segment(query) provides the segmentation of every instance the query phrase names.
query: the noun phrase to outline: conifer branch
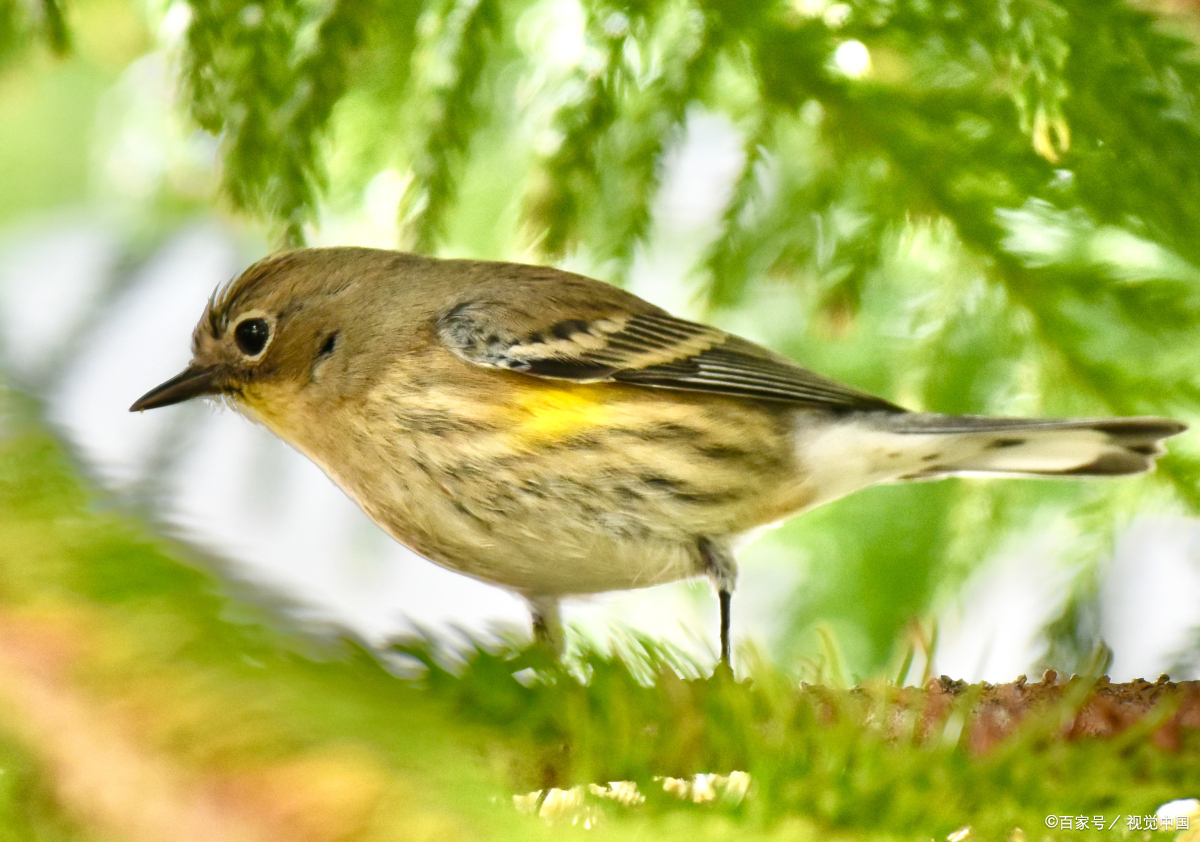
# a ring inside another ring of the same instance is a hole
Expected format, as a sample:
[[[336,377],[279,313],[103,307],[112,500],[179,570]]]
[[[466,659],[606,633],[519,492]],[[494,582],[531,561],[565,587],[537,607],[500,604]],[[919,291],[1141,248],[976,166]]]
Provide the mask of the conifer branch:
[[[499,37],[502,24],[502,8],[499,0],[454,0],[441,13],[436,32],[425,52],[423,73],[420,78],[428,103],[419,149],[412,165],[415,177],[401,212],[407,237],[418,250],[431,251],[440,238],[447,214],[456,196],[456,169],[462,162],[474,133],[486,116],[477,92],[483,78],[492,42]]]

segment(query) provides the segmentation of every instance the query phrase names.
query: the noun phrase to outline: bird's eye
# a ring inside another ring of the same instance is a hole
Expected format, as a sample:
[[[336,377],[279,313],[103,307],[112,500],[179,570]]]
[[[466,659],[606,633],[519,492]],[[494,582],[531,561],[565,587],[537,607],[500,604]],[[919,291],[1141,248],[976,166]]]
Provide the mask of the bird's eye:
[[[270,328],[266,320],[262,318],[249,318],[239,323],[234,330],[234,338],[239,349],[248,356],[253,357],[262,353],[270,336]]]

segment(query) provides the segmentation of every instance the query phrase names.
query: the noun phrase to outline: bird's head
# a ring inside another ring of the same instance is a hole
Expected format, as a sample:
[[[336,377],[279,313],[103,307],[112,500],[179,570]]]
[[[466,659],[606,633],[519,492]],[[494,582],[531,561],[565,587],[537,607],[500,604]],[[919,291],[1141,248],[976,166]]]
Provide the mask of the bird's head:
[[[401,286],[409,264],[421,259],[399,253],[367,249],[302,249],[274,255],[256,263],[212,296],[192,336],[192,361],[182,372],[146,393],[131,406],[131,411],[153,409],[204,396],[223,397],[258,416],[276,414],[296,396],[303,393],[306,405],[343,397],[370,376],[370,363],[379,357],[380,339],[388,334],[387,318],[395,319],[397,308],[386,306],[387,288]]]

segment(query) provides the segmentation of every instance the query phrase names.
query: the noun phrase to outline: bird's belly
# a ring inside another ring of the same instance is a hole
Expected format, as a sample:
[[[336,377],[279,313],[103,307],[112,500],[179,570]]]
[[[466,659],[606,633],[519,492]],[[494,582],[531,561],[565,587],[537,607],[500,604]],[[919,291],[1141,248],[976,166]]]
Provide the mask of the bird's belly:
[[[434,562],[467,575],[533,595],[583,594],[651,586],[694,576],[703,572],[695,536],[675,523],[651,513],[613,505],[603,491],[566,484],[559,492],[526,484],[486,483],[489,493],[478,495],[478,481],[464,481],[444,480],[452,489],[418,489],[409,483],[407,495],[353,495],[375,521],[401,543]]]
[[[534,595],[585,593],[649,586],[702,574],[698,539],[732,537],[801,509],[812,496],[795,472],[789,420],[764,407],[623,387],[540,387],[535,384],[503,394],[486,393],[466,401],[445,392],[395,388],[379,392],[367,405],[328,421],[341,435],[293,442],[323,468],[387,532],[414,551],[448,568]]]
[[[694,545],[661,541],[637,543],[598,533],[570,533],[549,524],[543,535],[528,535],[529,539],[516,542],[491,534],[489,544],[478,543],[468,546],[436,547],[424,555],[439,564],[462,573],[530,595],[559,596],[641,588],[697,576],[703,572]]]

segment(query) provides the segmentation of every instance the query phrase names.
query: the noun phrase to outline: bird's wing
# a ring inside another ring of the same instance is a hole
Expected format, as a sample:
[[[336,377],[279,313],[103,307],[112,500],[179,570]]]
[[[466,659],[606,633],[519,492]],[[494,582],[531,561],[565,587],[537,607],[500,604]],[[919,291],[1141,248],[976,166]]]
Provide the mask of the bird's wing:
[[[467,303],[455,307],[438,320],[437,331],[442,342],[457,356],[475,365],[502,368],[535,376],[579,382],[617,382],[669,389],[708,392],[839,410],[902,410],[889,402],[817,375],[766,349],[715,328],[677,318],[660,311],[618,313],[610,316],[547,322],[544,330],[525,332],[511,327],[519,320],[508,318],[501,304]]]

